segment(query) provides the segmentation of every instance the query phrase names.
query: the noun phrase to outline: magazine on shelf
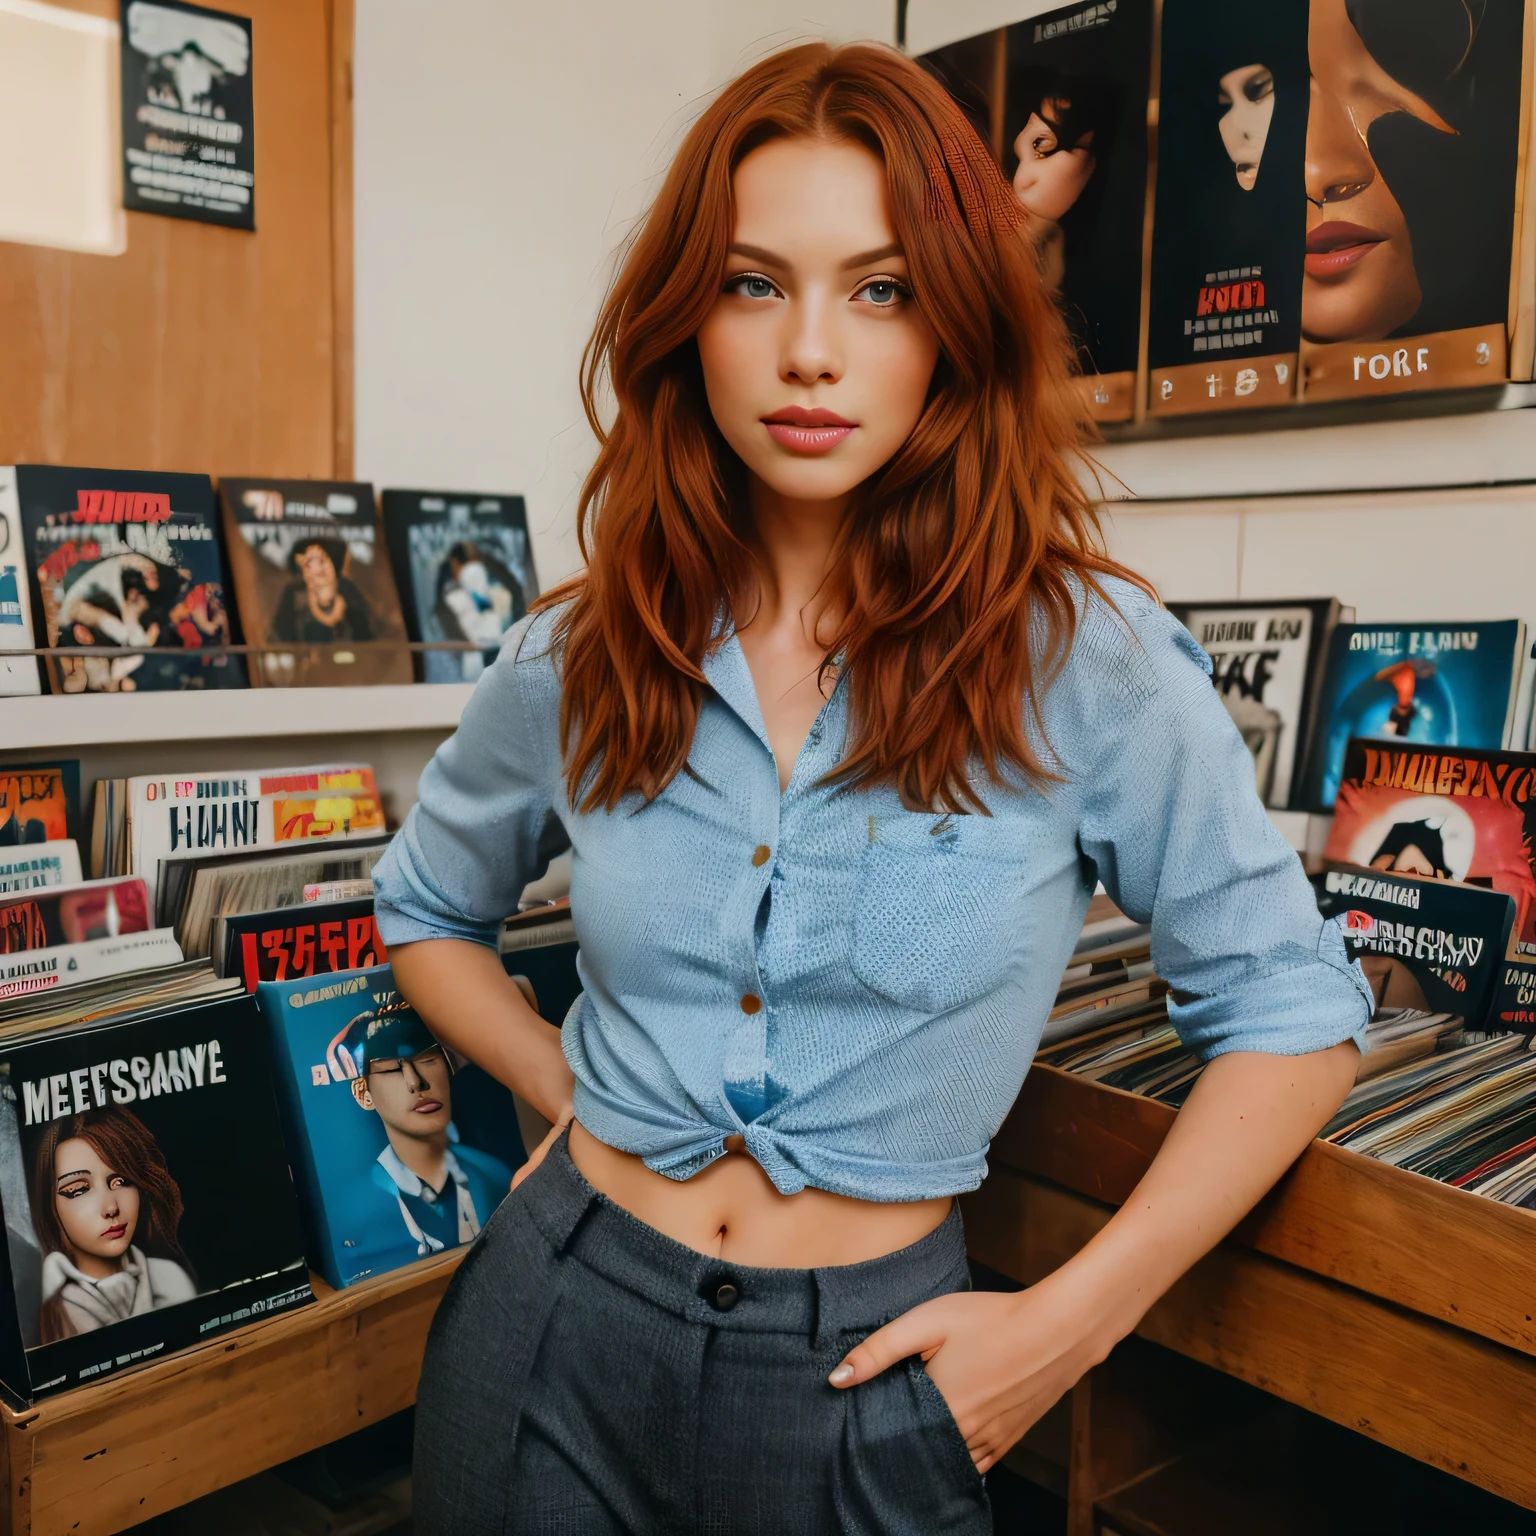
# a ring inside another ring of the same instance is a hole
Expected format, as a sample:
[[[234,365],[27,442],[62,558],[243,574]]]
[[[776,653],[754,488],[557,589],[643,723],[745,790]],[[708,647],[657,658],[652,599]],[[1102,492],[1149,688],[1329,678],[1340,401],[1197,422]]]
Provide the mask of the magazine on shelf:
[[[152,925],[146,884],[139,878],[121,878],[87,882],[64,888],[44,888],[0,896],[0,954],[71,944],[147,931]]]
[[[1518,699],[1525,649],[1525,621],[1507,620],[1442,624],[1339,624],[1331,637],[1310,751],[1305,792],[1310,810],[1330,810],[1339,786],[1346,743],[1353,737],[1394,738],[1417,745],[1493,749],[1507,748]]]
[[[474,681],[494,659],[504,632],[525,615],[539,591],[522,496],[385,489],[381,495],[382,518],[410,639],[420,642],[466,641],[482,647],[474,651],[423,651],[420,674],[427,683]]]
[[[77,844],[72,838],[0,849],[0,894],[44,888],[79,884],[83,878],[82,866]]]
[[[1149,408],[1155,415],[1221,411],[1287,404],[1296,395],[1308,200],[1304,171],[1310,79],[1307,7],[1260,0],[1165,0],[1162,11],[1156,180],[1149,307]]]
[[[388,965],[301,980],[262,982],[256,995],[270,1031],[288,1149],[304,1198],[312,1263],[338,1289],[473,1240],[507,1193],[513,1171],[525,1158],[511,1094],[481,1070],[450,1055],[399,995]]]
[[[218,525],[210,481],[206,475],[19,465],[16,479],[31,580],[36,630],[48,646],[169,649],[170,653],[50,658],[46,666],[52,690],[63,693],[209,689],[245,686],[243,668],[227,653],[211,654],[235,638],[227,601]]]
[[[293,767],[236,769],[182,775],[144,775],[128,779],[121,802],[126,819],[127,871],[143,877],[153,898],[158,891],[161,861],[217,856],[257,849],[294,848],[313,841],[336,841],[381,835],[386,827],[372,767],[358,763],[333,763]]]
[[[0,466],[0,696],[38,695],[42,690],[42,670],[38,659],[5,654],[38,647],[33,621],[29,574],[18,501],[14,466]]]
[[[0,764],[0,849],[80,838],[80,800],[78,759],[32,763]]]
[[[1214,684],[1254,757],[1256,786],[1266,806],[1277,809],[1291,808],[1298,786],[1298,767],[1305,762],[1308,740],[1331,634],[1344,614],[1337,599],[1168,604],[1170,612],[1181,621],[1211,658]]]
[[[1115,6],[1084,2],[1039,13],[1001,29],[992,29],[921,55],[917,60],[951,90],[1010,180],[1045,278],[1071,331],[1091,413],[1099,420],[1125,421],[1133,417],[1141,317],[1142,259],[1148,167],[1147,129],[1154,7],[1150,0],[1120,0]]]
[[[262,686],[313,686],[412,682],[409,650],[378,643],[407,639],[371,485],[357,482],[224,479],[219,486],[233,579],[247,641],[260,645],[295,644],[295,651],[270,650],[250,656],[250,682]]]
[[[0,1378],[28,1401],[113,1373],[311,1300],[297,1203],[276,1113],[262,1023],[250,998],[241,995],[0,1041],[0,1193],[8,1255],[0,1297]]]
[[[1457,882],[1397,874],[1388,871],[1335,863],[1312,877],[1322,914],[1340,919],[1347,950],[1360,963],[1372,987],[1377,1007],[1459,1014],[1468,1028],[1483,1028],[1492,1009],[1516,914],[1516,900],[1505,893]]]
[[[240,977],[248,991],[254,992],[259,982],[299,980],[340,971],[368,969],[387,962],[388,952],[377,930],[372,897],[349,901],[287,905],[274,910],[232,913],[219,921],[225,939],[213,958],[222,975]]]

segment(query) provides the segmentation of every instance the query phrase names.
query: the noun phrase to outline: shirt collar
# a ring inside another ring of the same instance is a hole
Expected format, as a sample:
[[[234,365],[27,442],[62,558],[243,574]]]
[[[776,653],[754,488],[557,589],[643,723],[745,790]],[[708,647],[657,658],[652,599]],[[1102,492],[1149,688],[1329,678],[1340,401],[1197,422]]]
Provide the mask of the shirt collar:
[[[404,1165],[391,1145],[387,1143],[379,1155],[377,1161],[401,1193],[419,1199],[424,1198],[423,1191],[426,1187],[420,1177]],[[446,1153],[446,1168],[448,1179],[462,1186],[464,1180],[461,1168],[451,1149]],[[435,1197],[440,1199],[443,1191],[438,1191]]]

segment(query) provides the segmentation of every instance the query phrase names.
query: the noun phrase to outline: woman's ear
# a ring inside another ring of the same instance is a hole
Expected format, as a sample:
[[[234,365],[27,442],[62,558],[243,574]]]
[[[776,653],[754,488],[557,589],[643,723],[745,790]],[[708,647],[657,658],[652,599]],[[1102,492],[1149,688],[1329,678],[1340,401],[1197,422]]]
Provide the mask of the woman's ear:
[[[373,1111],[374,1107],[372,1099],[367,1087],[365,1077],[359,1076],[351,1080],[351,1091],[355,1101],[365,1111]]]

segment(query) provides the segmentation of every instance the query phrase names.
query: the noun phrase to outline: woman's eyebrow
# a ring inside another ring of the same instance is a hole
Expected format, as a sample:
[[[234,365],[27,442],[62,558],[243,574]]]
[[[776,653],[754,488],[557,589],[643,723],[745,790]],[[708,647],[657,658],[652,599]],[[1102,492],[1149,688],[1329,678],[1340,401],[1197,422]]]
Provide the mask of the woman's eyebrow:
[[[70,1180],[84,1177],[85,1178],[90,1178],[90,1170],[78,1170],[76,1171],[57,1176],[56,1183],[62,1184]]]
[[[845,270],[868,265],[893,257],[905,256],[900,242],[892,242],[887,245],[851,256],[841,264]],[[784,258],[766,249],[752,245],[732,242],[727,253],[758,261],[766,265],[783,267],[789,265]]]

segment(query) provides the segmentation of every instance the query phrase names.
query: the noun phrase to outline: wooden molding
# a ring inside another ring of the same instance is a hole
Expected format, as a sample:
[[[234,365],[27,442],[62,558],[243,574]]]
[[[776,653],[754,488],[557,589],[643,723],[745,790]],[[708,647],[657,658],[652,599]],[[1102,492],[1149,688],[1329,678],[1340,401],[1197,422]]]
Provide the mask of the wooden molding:
[[[355,443],[354,418],[354,211],[353,102],[354,0],[327,0],[330,57],[331,239],[332,262],[334,479],[352,480]]]

